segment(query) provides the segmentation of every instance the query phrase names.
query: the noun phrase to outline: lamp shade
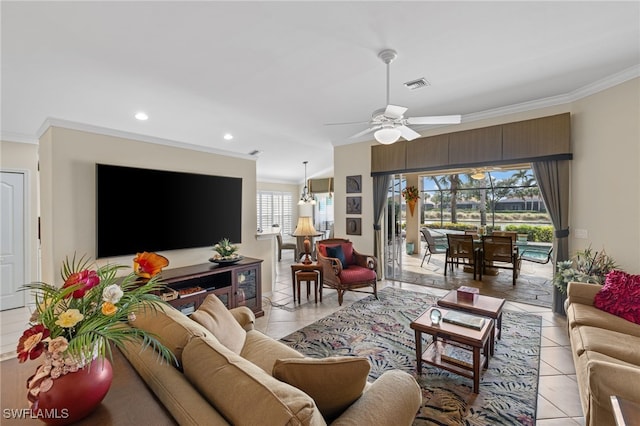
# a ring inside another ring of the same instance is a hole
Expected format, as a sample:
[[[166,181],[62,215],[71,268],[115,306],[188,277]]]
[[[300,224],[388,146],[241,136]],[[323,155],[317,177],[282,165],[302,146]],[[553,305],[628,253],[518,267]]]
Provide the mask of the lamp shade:
[[[392,127],[386,127],[376,131],[374,134],[375,139],[382,144],[391,144],[395,142],[400,138],[401,134],[400,130],[396,128]]]
[[[295,236],[312,236],[318,234],[314,227],[311,217],[299,217],[296,229],[292,235]]]

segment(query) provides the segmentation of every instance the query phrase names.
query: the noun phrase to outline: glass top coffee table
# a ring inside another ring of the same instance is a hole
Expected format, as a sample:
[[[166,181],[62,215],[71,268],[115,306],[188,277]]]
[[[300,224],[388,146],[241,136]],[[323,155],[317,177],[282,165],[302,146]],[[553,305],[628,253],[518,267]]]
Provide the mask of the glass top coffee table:
[[[480,373],[481,367],[488,368],[489,356],[489,342],[494,330],[494,320],[486,317],[481,328],[477,329],[446,322],[444,320],[450,310],[440,309],[443,319],[437,324],[433,324],[430,316],[432,310],[437,308],[432,307],[411,323],[410,327],[415,331],[415,340],[417,363],[417,373],[421,375],[423,362],[451,372],[473,380],[473,391],[476,395],[479,391]],[[460,351],[470,351],[472,355],[471,362],[443,356],[441,349],[443,345],[453,345]],[[432,341],[423,353],[422,348],[422,333],[426,333],[432,336]]]
[[[473,301],[463,301],[458,299],[456,290],[452,290],[436,302],[438,305],[443,307],[457,310],[467,312],[472,314],[490,318],[496,321],[497,334],[497,338],[501,340],[502,322],[502,310],[505,303],[505,299],[497,298],[488,296],[476,295]],[[494,338],[492,333],[490,344],[490,354],[494,355]]]

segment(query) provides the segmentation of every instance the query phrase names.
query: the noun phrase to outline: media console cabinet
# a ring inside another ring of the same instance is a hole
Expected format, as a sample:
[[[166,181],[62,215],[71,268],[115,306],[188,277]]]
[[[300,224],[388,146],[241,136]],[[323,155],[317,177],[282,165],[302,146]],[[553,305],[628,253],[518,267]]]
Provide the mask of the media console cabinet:
[[[170,289],[178,292],[178,298],[167,301],[187,316],[196,310],[204,300],[208,294],[213,293],[229,308],[241,306],[247,306],[254,312],[257,317],[264,315],[262,308],[261,281],[261,264],[264,260],[245,257],[237,263],[230,265],[207,263],[171,269],[163,271],[161,280]]]

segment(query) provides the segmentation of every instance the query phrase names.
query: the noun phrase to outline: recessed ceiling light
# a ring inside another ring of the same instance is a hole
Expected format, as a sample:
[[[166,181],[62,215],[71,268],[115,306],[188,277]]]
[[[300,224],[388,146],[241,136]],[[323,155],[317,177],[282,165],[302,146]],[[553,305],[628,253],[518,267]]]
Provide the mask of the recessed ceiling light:
[[[225,133],[227,134],[224,134],[223,138],[226,140],[231,140],[233,139],[233,135],[229,133]]]
[[[138,112],[135,114],[135,118],[141,121],[144,121],[148,119],[149,118],[147,114],[144,112]]]

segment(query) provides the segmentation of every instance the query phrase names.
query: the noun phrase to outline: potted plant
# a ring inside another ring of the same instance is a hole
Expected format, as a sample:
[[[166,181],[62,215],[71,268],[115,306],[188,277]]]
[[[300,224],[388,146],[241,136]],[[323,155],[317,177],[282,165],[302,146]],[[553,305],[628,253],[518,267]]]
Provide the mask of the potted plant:
[[[127,326],[127,322],[135,318],[135,312],[144,305],[144,309],[156,309],[164,303],[156,294],[164,287],[157,276],[144,280],[133,272],[124,277],[117,277],[117,272],[125,266],[109,264],[96,268],[84,256],[77,260],[75,255],[71,261],[67,258],[63,264],[61,275],[64,284],[60,287],[42,282],[37,282],[25,285],[23,289],[32,291],[35,303],[35,309],[29,322],[29,327],[20,338],[17,347],[17,358],[20,363],[44,357],[44,361],[27,383],[27,395],[33,413],[56,413],[55,420],[45,416],[41,419],[46,422],[53,421],[57,424],[77,421],[91,413],[108,392],[112,378],[111,364],[106,358],[111,358],[112,345],[124,349],[125,342],[142,339],[146,346],[152,346],[165,360],[174,360],[174,355],[153,336],[140,329]]]
[[[557,271],[553,279],[553,283],[559,290],[562,294],[566,295],[568,283],[572,281],[597,284],[604,284],[606,276],[610,271],[616,269],[617,265],[614,259],[607,255],[603,249],[601,252],[594,252],[590,247],[584,250],[578,251],[572,259],[566,261],[558,262],[557,267]]]

